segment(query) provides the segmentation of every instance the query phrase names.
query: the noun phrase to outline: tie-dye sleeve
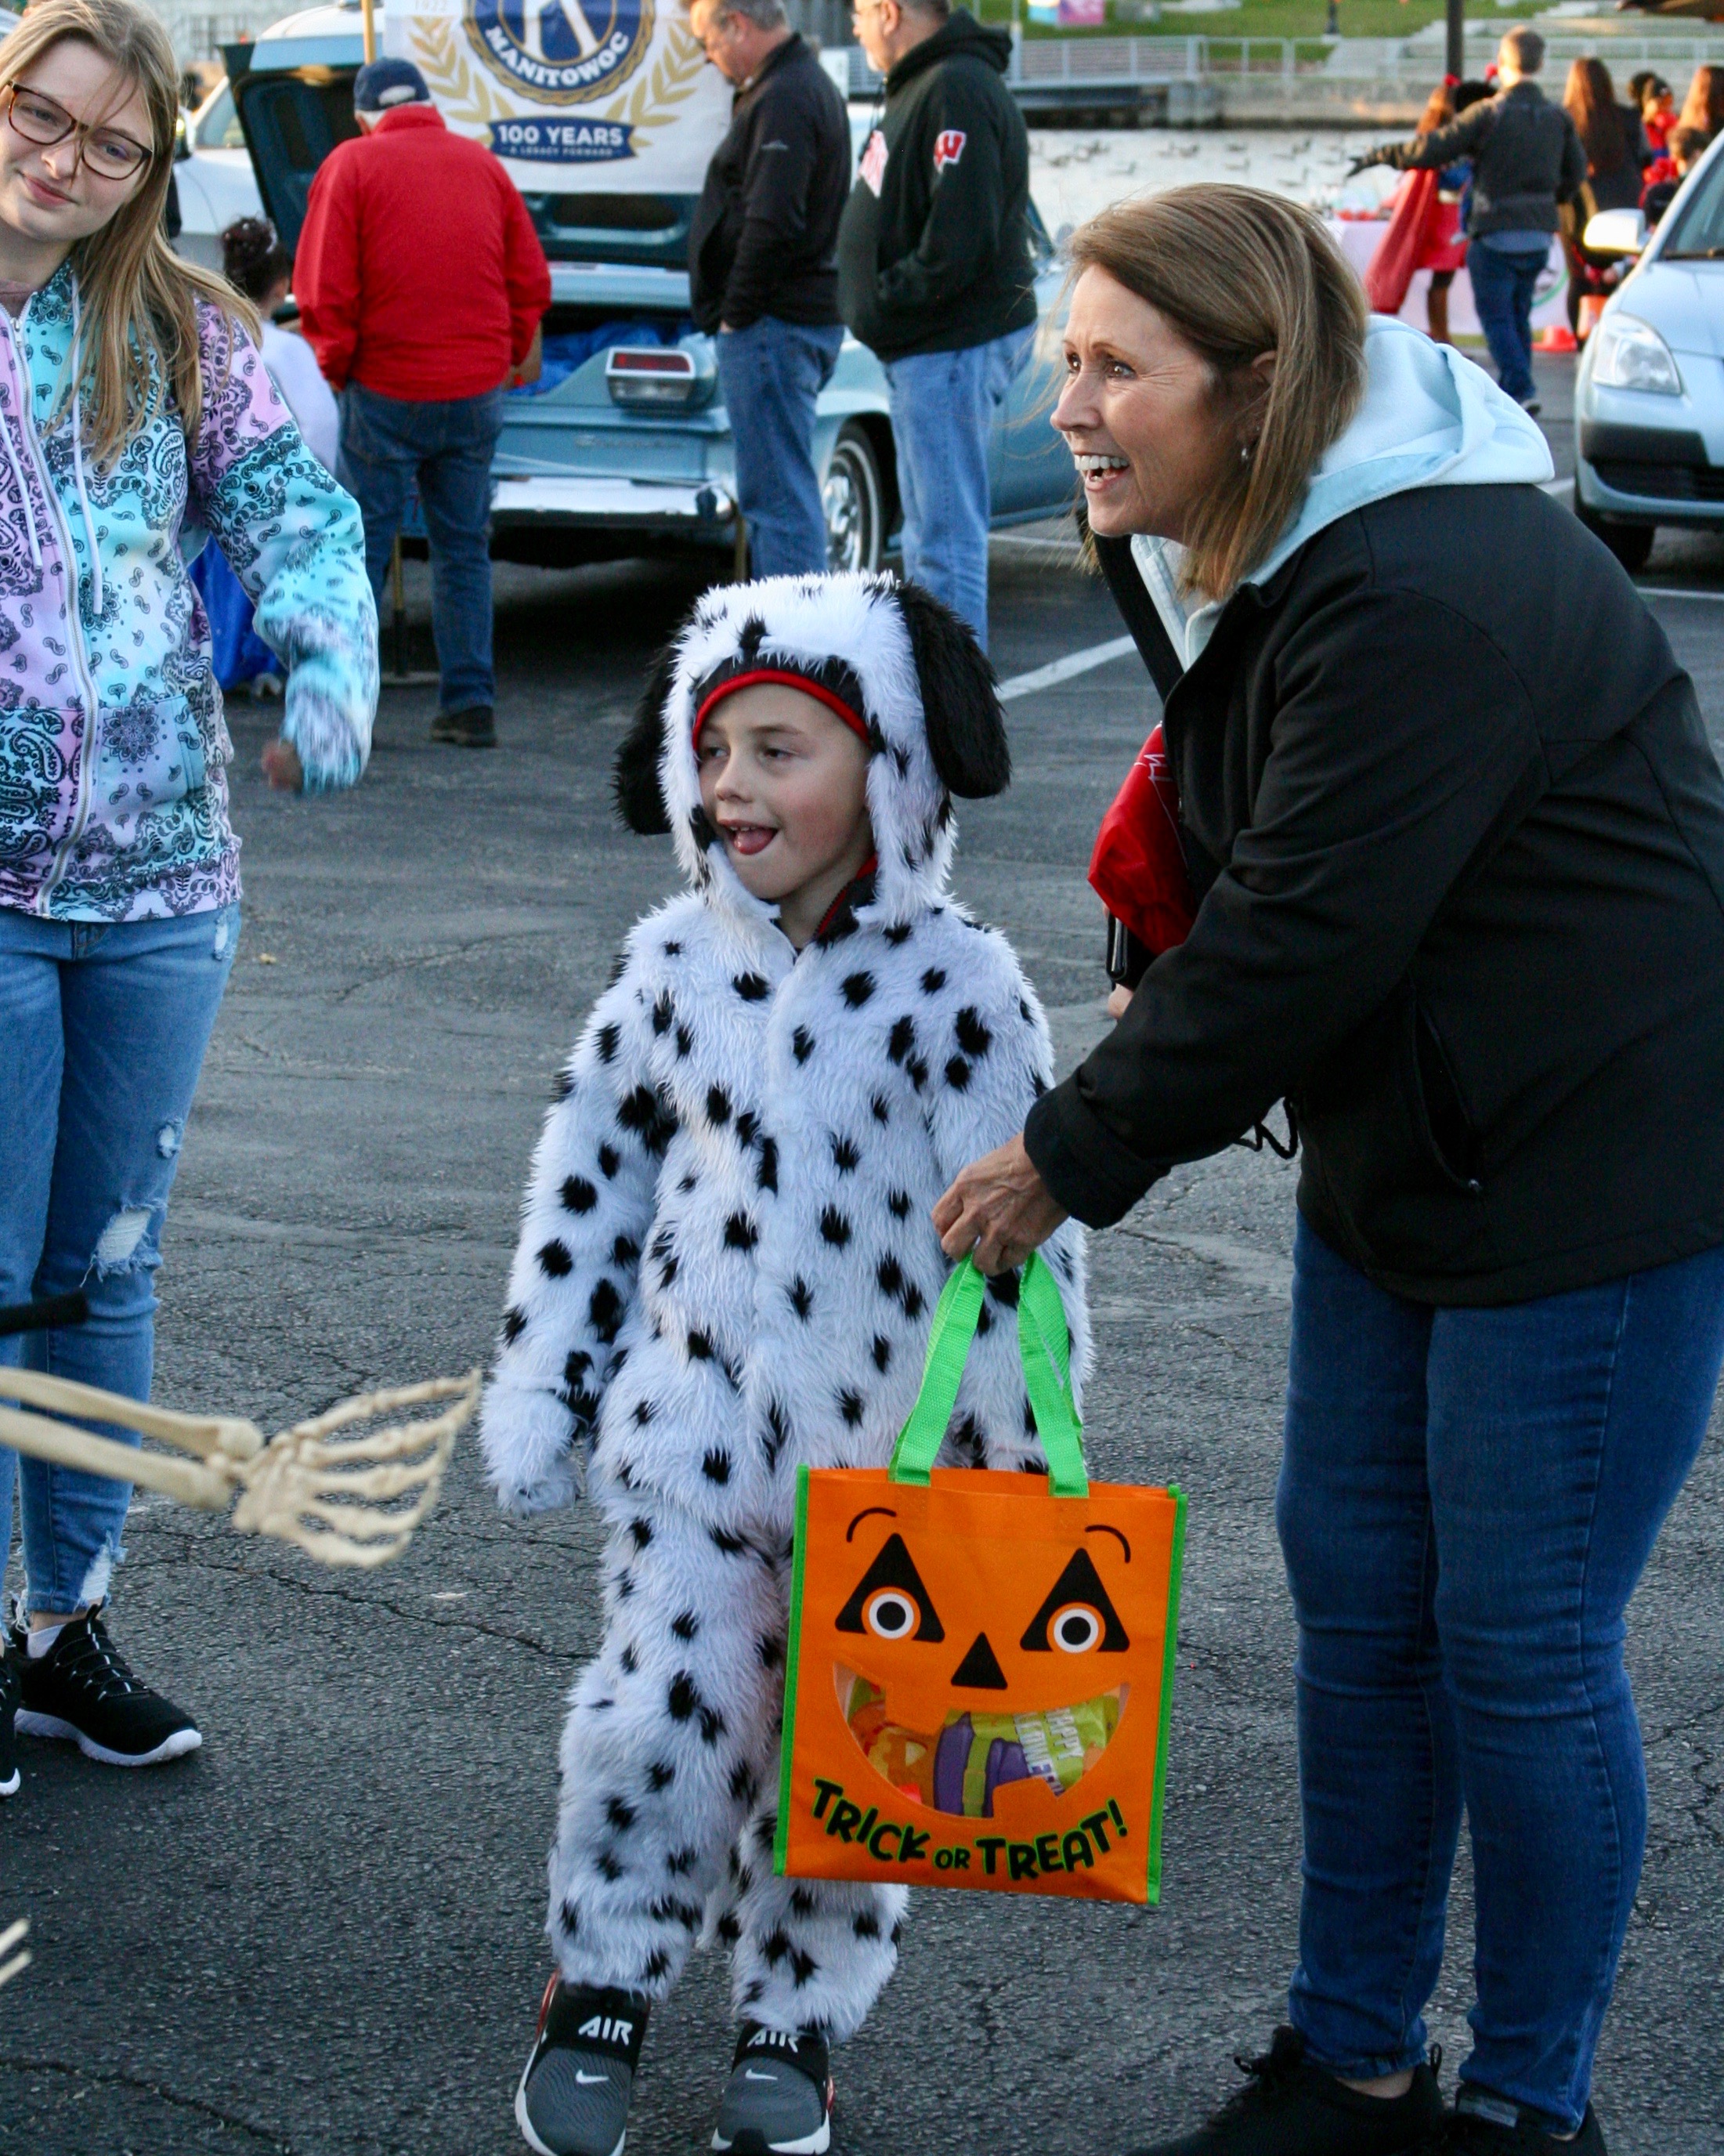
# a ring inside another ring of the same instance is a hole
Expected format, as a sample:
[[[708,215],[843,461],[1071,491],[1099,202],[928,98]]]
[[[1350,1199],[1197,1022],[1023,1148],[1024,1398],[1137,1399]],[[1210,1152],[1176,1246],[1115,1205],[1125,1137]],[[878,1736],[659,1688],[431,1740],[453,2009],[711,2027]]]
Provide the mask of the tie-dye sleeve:
[[[362,529],[357,506],[310,452],[249,336],[213,305],[199,304],[204,403],[190,469],[190,511],[209,528],[255,606],[255,631],[286,665],[287,681],[283,736],[300,754],[307,793],[355,784],[367,762],[378,689],[376,609],[365,567]]]

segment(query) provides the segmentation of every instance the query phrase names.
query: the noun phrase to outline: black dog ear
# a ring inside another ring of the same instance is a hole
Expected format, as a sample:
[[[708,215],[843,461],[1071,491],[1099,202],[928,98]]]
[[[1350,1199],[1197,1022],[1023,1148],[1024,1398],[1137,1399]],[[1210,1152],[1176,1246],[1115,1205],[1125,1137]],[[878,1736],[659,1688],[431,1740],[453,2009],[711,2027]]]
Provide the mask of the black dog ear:
[[[617,812],[627,828],[641,835],[662,835],[671,828],[659,778],[664,738],[664,710],[674,683],[679,654],[678,640],[674,639],[656,654],[629,727],[615,755],[613,773],[613,793]]]
[[[910,636],[924,711],[927,739],[936,770],[950,793],[970,799],[1001,793],[1011,782],[1011,759],[995,672],[967,624],[929,592],[911,582],[899,584],[895,594]]]

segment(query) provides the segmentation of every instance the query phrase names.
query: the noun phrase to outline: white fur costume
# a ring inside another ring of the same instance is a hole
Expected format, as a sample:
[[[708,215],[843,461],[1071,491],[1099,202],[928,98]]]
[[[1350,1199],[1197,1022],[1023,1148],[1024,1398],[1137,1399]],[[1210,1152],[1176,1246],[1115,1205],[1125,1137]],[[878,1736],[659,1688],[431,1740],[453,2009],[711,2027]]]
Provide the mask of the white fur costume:
[[[931,1311],[948,1271],[929,1212],[960,1168],[1015,1134],[1052,1070],[1046,1024],[1010,947],[946,896],[954,832],[929,726],[956,786],[964,755],[923,721],[923,690],[1000,717],[983,664],[942,608],[889,579],[858,577],[718,588],[701,601],[637,722],[636,753],[659,748],[656,783],[692,888],[636,925],[619,973],[582,1034],[536,1152],[496,1368],[484,1402],[483,1450],[504,1504],[523,1512],[567,1500],[580,1475],[612,1527],[605,1563],[606,1643],[571,1693],[547,1928],[566,1979],[665,1995],[706,1921],[734,1943],[737,2011],[771,2027],[852,2035],[894,1967],[904,1889],[778,1881],[771,1868],[796,1466],[883,1466],[917,1393]],[[772,664],[840,670],[871,725],[868,798],[880,865],[875,879],[799,956],[736,876],[701,810],[691,728],[698,691],[716,675]],[[946,1446],[949,1464],[1042,1466],[1023,1384],[1009,1276],[989,1293]],[[1075,1382],[1087,1360],[1081,1230],[1069,1225],[1046,1246],[1073,1330]]]

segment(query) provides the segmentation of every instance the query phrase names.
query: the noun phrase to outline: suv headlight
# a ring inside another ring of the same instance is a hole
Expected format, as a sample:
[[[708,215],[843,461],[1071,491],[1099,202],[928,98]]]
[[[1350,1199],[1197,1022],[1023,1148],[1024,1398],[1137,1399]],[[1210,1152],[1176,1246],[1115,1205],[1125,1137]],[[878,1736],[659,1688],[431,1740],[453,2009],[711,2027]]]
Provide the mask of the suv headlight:
[[[1605,314],[1592,334],[1594,347],[1592,378],[1595,385],[1680,396],[1683,386],[1674,356],[1662,337],[1650,325],[1631,316],[1614,311]]]

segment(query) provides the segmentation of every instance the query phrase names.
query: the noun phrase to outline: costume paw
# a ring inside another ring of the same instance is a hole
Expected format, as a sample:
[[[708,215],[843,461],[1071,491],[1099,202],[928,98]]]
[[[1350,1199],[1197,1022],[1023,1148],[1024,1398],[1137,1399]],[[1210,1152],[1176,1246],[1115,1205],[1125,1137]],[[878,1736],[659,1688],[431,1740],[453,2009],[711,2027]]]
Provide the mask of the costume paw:
[[[526,1518],[571,1504],[579,1494],[579,1475],[572,1456],[564,1466],[545,1474],[531,1482],[518,1485],[503,1484],[497,1486],[500,1509],[514,1517]]]

